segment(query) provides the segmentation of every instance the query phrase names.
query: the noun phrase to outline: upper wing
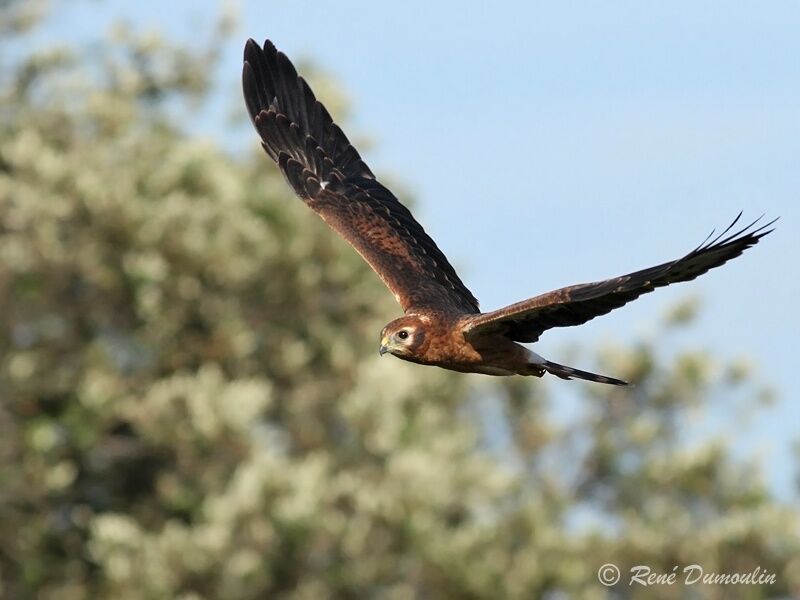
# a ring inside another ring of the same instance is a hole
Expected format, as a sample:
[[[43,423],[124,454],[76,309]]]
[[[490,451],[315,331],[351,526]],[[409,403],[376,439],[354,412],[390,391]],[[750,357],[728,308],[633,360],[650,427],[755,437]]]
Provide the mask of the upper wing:
[[[340,128],[336,124],[288,59],[268,39],[262,48],[252,39],[247,42],[244,52],[243,81],[244,96],[250,116],[262,140],[265,151],[275,161],[296,193],[335,230],[359,252],[392,291],[405,311],[415,307],[450,307],[468,313],[478,313],[478,302],[462,282],[443,254],[417,221],[389,190],[379,183]]]
[[[567,287],[516,303],[496,311],[468,317],[463,322],[465,335],[474,335],[492,332],[501,332],[513,340],[523,342],[535,342],[545,330],[556,327],[579,325],[621,306],[656,288],[692,279],[738,256],[773,230],[765,230],[776,221],[754,228],[758,220],[737,232],[725,237],[741,216],[741,212],[731,225],[712,241],[708,239],[696,249],[680,259],[619,277],[603,281]]]

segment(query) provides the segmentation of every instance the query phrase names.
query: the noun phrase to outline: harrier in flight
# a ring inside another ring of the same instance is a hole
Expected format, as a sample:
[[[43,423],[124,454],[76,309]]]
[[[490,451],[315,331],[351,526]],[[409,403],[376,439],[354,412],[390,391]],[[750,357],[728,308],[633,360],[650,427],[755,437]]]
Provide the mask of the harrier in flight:
[[[247,108],[267,154],[275,161],[293,190],[316,213],[358,251],[391,290],[405,314],[382,328],[379,354],[389,353],[407,361],[459,371],[496,375],[530,375],[541,377],[547,372],[564,379],[577,378],[606,384],[627,385],[625,381],[583,371],[549,361],[519,343],[535,342],[549,328],[579,325],[621,306],[656,288],[691,280],[737,256],[770,232],[770,223],[756,227],[756,222],[738,231],[731,232],[739,217],[720,236],[707,240],[682,258],[615,278],[558,289],[491,312],[481,313],[478,303],[443,254],[406,207],[379,182],[286,56],[267,40],[262,48],[251,38],[244,49],[243,88]]]

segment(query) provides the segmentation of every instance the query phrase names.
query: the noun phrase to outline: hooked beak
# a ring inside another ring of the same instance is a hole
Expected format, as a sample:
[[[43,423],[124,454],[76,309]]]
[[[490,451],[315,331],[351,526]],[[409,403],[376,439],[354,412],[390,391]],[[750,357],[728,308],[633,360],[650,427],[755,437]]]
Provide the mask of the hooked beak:
[[[382,338],[381,343],[379,350],[379,356],[381,356],[388,352],[388,339],[386,338]]]

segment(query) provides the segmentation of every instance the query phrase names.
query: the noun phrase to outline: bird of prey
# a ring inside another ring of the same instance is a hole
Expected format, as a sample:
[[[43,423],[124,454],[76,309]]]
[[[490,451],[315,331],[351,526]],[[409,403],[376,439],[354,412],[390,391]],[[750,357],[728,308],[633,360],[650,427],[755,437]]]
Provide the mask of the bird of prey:
[[[298,196],[363,257],[392,292],[405,313],[382,328],[379,354],[388,353],[407,361],[459,371],[495,375],[530,375],[540,377],[547,373],[566,379],[576,378],[605,384],[626,385],[622,380],[587,372],[547,360],[519,343],[537,342],[542,333],[551,328],[579,325],[619,307],[659,287],[693,279],[737,256],[769,233],[772,222],[757,227],[757,221],[738,231],[732,231],[739,217],[722,233],[677,260],[607,280],[565,287],[489,312],[481,313],[478,302],[428,234],[401,202],[377,179],[286,56],[268,40],[261,47],[251,38],[244,48],[243,89],[246,105],[263,147]]]

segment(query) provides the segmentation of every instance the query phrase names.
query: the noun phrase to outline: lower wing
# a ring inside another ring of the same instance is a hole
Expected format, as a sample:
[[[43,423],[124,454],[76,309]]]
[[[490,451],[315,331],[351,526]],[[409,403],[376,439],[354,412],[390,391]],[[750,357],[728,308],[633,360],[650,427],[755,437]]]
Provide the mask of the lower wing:
[[[674,283],[692,280],[713,268],[720,266],[755,244],[773,229],[768,229],[776,220],[757,227],[759,219],[735,233],[729,233],[741,217],[741,212],[729,227],[712,240],[713,233],[697,248],[680,259],[619,277],[597,282],[566,287],[519,302],[498,310],[469,317],[463,321],[464,334],[468,336],[500,332],[516,342],[535,342],[545,330],[552,328],[579,325],[622,306],[648,292]]]

